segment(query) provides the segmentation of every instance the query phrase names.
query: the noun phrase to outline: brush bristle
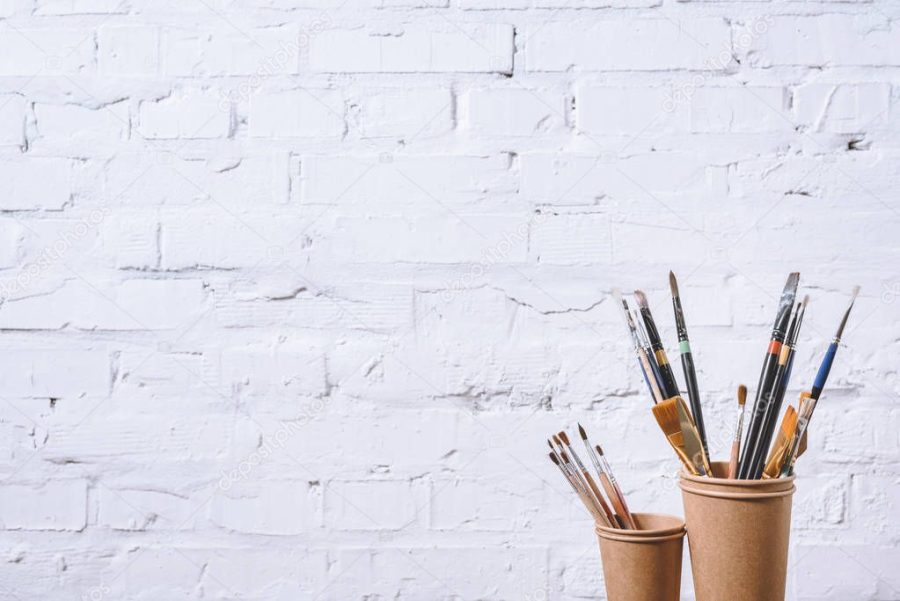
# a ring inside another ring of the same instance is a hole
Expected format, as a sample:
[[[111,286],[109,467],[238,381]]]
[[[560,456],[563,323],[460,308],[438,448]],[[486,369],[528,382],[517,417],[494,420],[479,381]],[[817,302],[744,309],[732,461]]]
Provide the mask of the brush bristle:
[[[565,451],[560,450],[560,454],[562,458],[563,461],[567,463],[570,463],[570,460],[568,456]]]
[[[560,431],[558,434],[559,437],[563,442],[567,447],[570,443],[567,434],[563,431]]]
[[[680,423],[676,403],[677,397],[673,397],[653,406],[652,411],[656,419],[664,433],[669,436],[675,433],[681,433]]]
[[[860,291],[860,286],[858,285],[853,288],[851,295],[851,303],[855,301]]]
[[[548,438],[547,442],[548,446],[553,450],[555,451],[555,448],[550,440]]]
[[[561,447],[562,445],[562,443],[558,435],[557,434],[553,434],[552,437],[553,442],[557,445]]]
[[[742,384],[738,386],[738,391],[737,393],[739,406],[744,406],[746,402],[747,392],[747,387]]]
[[[677,280],[673,272],[671,270],[669,273],[669,282],[671,293],[673,297],[678,297],[679,295]]]
[[[578,428],[580,436],[584,442],[587,440],[587,435],[585,430],[579,422],[578,424]]]
[[[644,292],[640,290],[635,290],[634,293],[635,298],[639,306],[643,309],[648,309],[648,304],[646,296]]]
[[[786,411],[782,424],[781,430],[783,435],[788,438],[792,437],[797,425],[798,415],[796,411],[792,405],[789,405]]]
[[[548,455],[555,465],[560,465],[560,463],[559,458],[554,454],[556,453],[549,453]]]
[[[603,451],[600,445],[599,444],[594,447],[599,455],[602,456],[604,455]]]

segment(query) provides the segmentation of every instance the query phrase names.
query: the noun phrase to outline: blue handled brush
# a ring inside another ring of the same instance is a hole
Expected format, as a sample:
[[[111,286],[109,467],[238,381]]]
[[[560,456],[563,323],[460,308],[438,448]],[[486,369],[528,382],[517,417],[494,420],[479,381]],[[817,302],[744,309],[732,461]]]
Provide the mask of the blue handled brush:
[[[860,288],[857,285],[853,290],[849,305],[841,321],[835,336],[828,348],[815,378],[810,394],[811,398],[818,400],[824,388],[838,348],[842,335]]]

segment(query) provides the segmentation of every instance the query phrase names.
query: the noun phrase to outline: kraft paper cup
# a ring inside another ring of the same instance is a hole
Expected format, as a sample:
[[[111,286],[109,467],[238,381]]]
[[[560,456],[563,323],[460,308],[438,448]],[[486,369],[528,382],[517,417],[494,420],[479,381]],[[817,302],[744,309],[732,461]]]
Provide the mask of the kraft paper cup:
[[[724,477],[727,472],[728,462],[715,462],[711,465],[714,477],[708,478],[682,472],[679,486],[682,490],[696,601],[740,600],[745,601],[784,601],[786,581],[794,476],[765,480],[731,480]]]
[[[598,537],[608,601],[678,601],[680,597],[682,559],[685,530],[684,520],[675,516],[649,513],[632,513],[638,530],[623,530],[597,525],[596,532]]]

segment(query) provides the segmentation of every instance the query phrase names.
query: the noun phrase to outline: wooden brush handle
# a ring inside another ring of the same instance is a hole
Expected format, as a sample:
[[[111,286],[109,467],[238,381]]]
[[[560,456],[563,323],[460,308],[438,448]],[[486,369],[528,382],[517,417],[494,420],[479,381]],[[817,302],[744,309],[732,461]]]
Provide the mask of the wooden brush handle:
[[[740,440],[734,440],[732,445],[729,465],[728,476],[726,476],[730,479],[735,479],[737,475],[738,462],[740,449]]]
[[[623,503],[616,488],[612,483],[606,474],[601,474],[600,479],[603,486],[609,498],[615,509],[616,513],[622,520],[629,529],[637,529],[632,517]]]
[[[617,523],[613,514],[603,497],[596,483],[588,471],[582,471],[583,475],[587,481],[591,491],[597,500],[600,507],[614,528]]]

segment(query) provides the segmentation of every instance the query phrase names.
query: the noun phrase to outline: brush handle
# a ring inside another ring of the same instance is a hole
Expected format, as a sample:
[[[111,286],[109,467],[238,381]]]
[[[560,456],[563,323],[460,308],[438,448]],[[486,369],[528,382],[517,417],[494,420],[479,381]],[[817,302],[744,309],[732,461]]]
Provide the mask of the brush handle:
[[[681,354],[681,360],[685,378],[691,411],[705,452],[709,456],[706,433],[705,428],[700,401],[700,397],[692,354],[689,341],[686,338],[679,343]]]
[[[649,388],[653,399],[655,403],[663,402],[664,398],[661,391],[654,370],[646,353],[643,348],[638,348],[637,350],[640,363],[642,368],[642,372]]]
[[[600,457],[603,465],[603,472],[601,475],[601,482],[605,476],[613,490],[609,499],[615,503],[617,499],[618,503],[616,510],[627,526],[632,529],[637,529],[636,525],[626,503],[624,495],[621,490],[609,464],[604,455]],[[604,485],[608,494],[611,491]]]
[[[784,362],[780,364],[776,373],[769,399],[764,411],[758,437],[752,449],[750,468],[748,472],[748,479],[757,479],[761,477],[766,464],[766,459],[776,428],[788,381],[791,364],[793,360],[793,349],[786,346],[782,348],[785,355]]]
[[[744,405],[739,408],[732,445],[730,459],[729,463],[728,478],[733,479],[737,478],[738,461],[740,449],[741,437],[743,427],[744,413]]]
[[[584,470],[582,473],[588,484],[601,509],[611,523],[616,524],[615,519],[613,514],[605,500],[596,483],[588,471]],[[604,477],[601,474],[601,483]]]
[[[818,399],[825,385],[831,369],[836,353],[838,347],[839,341],[835,340],[829,345],[814,381],[811,391],[811,398]]]
[[[740,456],[738,474],[738,479],[747,479],[751,464],[751,452],[762,425],[762,419],[765,407],[761,404],[768,401],[778,364],[778,359],[782,344],[780,340],[773,338],[770,342],[761,372],[749,425]]]

